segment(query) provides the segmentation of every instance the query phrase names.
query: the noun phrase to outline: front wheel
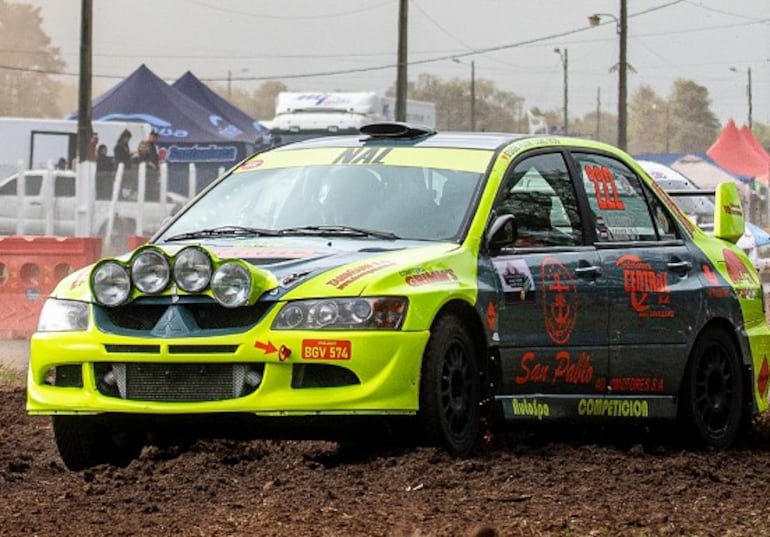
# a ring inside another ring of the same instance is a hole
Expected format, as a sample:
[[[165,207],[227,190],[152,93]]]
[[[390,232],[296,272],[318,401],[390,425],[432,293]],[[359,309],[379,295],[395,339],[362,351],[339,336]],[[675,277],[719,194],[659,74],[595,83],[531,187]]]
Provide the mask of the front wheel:
[[[61,458],[67,468],[73,471],[78,471],[102,464],[110,464],[116,466],[124,467],[139,456],[143,447],[143,437],[136,432],[126,429],[111,429],[102,425],[92,416],[57,415],[52,417],[52,423],[55,441]]]
[[[420,404],[418,419],[422,434],[429,443],[444,446],[452,455],[463,456],[470,453],[478,438],[480,430],[480,386],[478,353],[465,325],[454,316],[447,316],[439,319],[434,326],[423,357],[420,385]]]
[[[745,422],[744,391],[741,363],[734,344],[723,332],[714,331],[700,336],[692,351],[680,396],[680,416],[691,441],[703,447],[722,449],[730,447],[739,435]]]

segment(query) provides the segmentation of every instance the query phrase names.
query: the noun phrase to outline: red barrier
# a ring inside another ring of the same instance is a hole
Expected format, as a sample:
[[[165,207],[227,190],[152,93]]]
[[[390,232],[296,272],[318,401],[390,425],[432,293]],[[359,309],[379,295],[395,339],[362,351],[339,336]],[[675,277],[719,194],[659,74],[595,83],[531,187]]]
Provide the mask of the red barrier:
[[[0,236],[0,301],[3,305],[0,309],[0,336],[7,338],[27,338],[35,331],[39,314],[46,297],[63,277],[72,272],[97,260],[101,255],[101,238],[97,237],[12,236]]]
[[[128,237],[127,245],[130,252],[135,249],[139,246],[148,242],[149,241],[149,237],[138,235],[132,235]]]

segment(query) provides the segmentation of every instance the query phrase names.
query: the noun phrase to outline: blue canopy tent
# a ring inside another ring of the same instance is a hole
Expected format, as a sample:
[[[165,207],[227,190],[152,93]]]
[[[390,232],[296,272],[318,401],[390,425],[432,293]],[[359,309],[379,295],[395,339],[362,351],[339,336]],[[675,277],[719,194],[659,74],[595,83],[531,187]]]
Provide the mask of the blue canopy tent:
[[[138,69],[110,90],[92,102],[92,119],[103,121],[143,121],[151,124],[158,133],[157,145],[161,158],[169,164],[169,189],[186,194],[189,163],[197,164],[198,190],[213,180],[221,167],[228,168],[255,151],[255,136],[222,119],[218,114],[202,106],[158,77],[146,65],[141,65]]]
[[[184,75],[172,84],[173,87],[208,110],[214,112],[217,116],[211,116],[210,121],[215,124],[226,122],[239,129],[248,136],[250,135],[257,145],[269,144],[271,135],[270,130],[216,93],[188,70]]]

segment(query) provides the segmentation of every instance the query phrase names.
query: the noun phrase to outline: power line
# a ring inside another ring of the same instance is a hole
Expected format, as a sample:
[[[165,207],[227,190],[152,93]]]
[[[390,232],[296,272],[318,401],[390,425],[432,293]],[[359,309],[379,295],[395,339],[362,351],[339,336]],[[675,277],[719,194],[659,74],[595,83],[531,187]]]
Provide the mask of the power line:
[[[409,61],[408,66],[422,65],[493,52],[497,52],[553,40],[585,32],[594,28],[587,26],[517,42],[467,51],[446,53],[427,59]],[[397,68],[397,63],[388,63],[379,65],[323,71],[276,75],[232,77],[231,81],[249,82],[273,80],[309,78],[370,72]],[[664,35],[682,34],[720,29],[746,26],[767,23],[770,19],[761,19],[741,23],[684,30],[677,32],[663,32]],[[0,70],[6,70],[37,73],[54,76],[78,76],[78,73],[37,68],[23,68],[4,65],[0,65]],[[627,18],[634,18],[667,8],[687,0],[674,0],[633,14]],[[94,73],[92,77],[103,79],[123,79],[126,75],[111,75]],[[211,82],[220,82],[227,81],[227,77],[210,77],[200,79]],[[160,58],[189,58],[204,59],[200,55],[182,56],[160,56]],[[306,55],[286,55],[282,56],[270,55],[270,58],[282,57],[287,58],[297,57],[302,58],[315,57]],[[352,53],[341,56],[322,55],[326,58],[353,57]],[[662,34],[657,32],[652,34],[645,34],[637,37],[657,36]],[[101,55],[107,57],[122,57],[113,55]],[[258,58],[260,56],[248,56],[243,58]],[[199,4],[209,6],[203,2],[198,2]],[[235,58],[231,55],[221,57]]]

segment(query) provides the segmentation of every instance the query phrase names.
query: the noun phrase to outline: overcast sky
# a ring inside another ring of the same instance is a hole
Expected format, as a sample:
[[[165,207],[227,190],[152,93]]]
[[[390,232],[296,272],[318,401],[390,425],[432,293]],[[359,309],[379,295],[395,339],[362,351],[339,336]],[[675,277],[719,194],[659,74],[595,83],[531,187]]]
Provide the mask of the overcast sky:
[[[233,86],[252,91],[265,80],[281,80],[293,90],[385,91],[395,83],[399,0],[94,0],[93,50],[94,96],[100,95],[143,64],[170,83],[189,70],[202,79],[225,85],[230,73]],[[587,17],[595,12],[619,16],[620,0],[410,0],[408,14],[409,79],[426,72],[445,79],[470,79],[470,62],[474,61],[476,78],[493,80],[498,88],[525,97],[525,106],[560,110],[563,103],[563,65],[555,47],[568,50],[569,110],[571,118],[596,110],[599,94],[601,111],[617,112],[617,72],[609,72],[620,56],[615,21],[605,15],[601,27],[589,27]],[[748,121],[748,68],[752,70],[753,120],[770,124],[770,0],[628,0],[628,61],[635,71],[628,74],[629,98],[642,83],[652,86],[661,96],[668,96],[677,78],[691,79],[708,89],[713,109],[722,124],[732,117],[739,126]],[[43,28],[60,50],[72,76],[61,77],[63,82],[77,82],[81,0],[26,0],[30,4],[42,7]]]

